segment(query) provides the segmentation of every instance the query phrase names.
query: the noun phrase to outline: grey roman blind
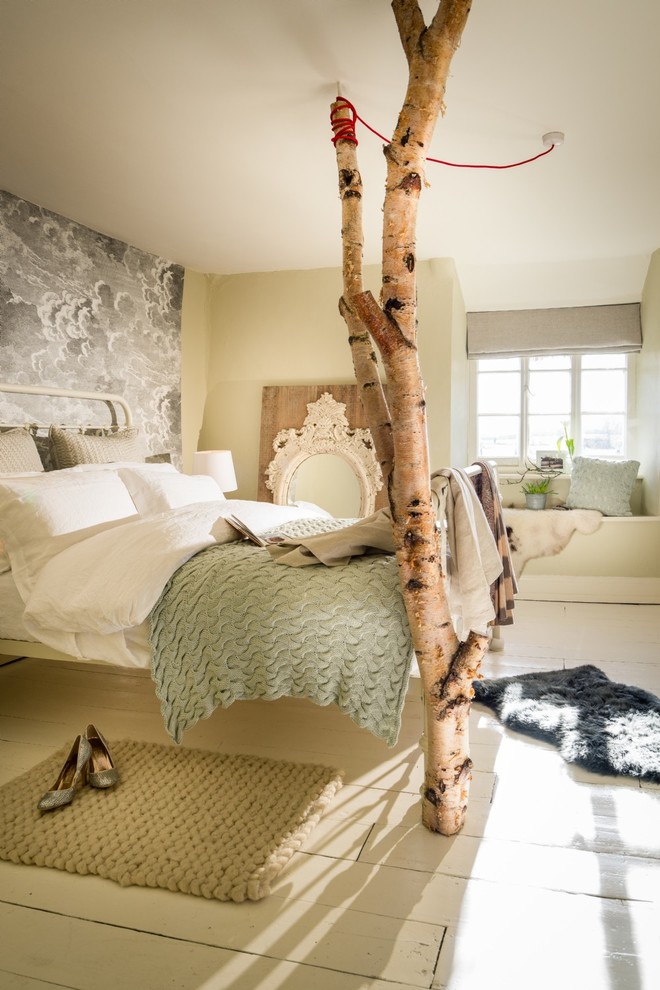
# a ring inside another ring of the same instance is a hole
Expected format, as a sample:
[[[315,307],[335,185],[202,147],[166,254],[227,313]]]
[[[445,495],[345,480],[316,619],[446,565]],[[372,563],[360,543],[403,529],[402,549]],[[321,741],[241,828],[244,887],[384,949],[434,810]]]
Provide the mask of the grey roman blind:
[[[598,352],[625,352],[640,351],[642,343],[640,303],[630,303],[587,307],[481,312],[467,313],[467,346],[469,358],[589,353]]]

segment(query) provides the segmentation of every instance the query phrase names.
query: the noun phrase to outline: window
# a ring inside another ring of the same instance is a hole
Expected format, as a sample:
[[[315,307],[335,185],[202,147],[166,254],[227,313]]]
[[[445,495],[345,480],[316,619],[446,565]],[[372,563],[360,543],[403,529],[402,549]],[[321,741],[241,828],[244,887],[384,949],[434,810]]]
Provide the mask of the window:
[[[595,353],[587,355],[560,355],[525,357],[483,358],[473,362],[473,446],[477,457],[492,459],[501,464],[522,467],[526,460],[536,461],[536,451],[556,449],[558,439],[564,435],[564,425],[575,442],[575,453],[603,458],[622,458],[626,456],[629,394],[629,359],[626,353]]]

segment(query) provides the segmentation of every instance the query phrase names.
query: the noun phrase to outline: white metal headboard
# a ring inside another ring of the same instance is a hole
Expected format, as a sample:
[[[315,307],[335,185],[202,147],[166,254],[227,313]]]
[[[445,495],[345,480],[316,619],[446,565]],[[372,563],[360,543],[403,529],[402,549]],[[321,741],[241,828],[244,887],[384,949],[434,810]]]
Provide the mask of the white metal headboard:
[[[111,426],[118,426],[116,411],[116,407],[121,407],[126,427],[130,427],[132,423],[132,415],[129,405],[123,397],[115,394],[102,392],[84,391],[65,389],[48,386],[40,386],[18,385],[0,382],[0,392],[42,396],[47,397],[60,397],[101,402],[107,405],[110,410],[112,421]],[[38,428],[48,428],[51,424],[33,423],[32,425]],[[1,424],[4,426],[17,424]],[[80,424],[76,424],[76,428],[80,428]],[[59,424],[65,426],[68,424]]]

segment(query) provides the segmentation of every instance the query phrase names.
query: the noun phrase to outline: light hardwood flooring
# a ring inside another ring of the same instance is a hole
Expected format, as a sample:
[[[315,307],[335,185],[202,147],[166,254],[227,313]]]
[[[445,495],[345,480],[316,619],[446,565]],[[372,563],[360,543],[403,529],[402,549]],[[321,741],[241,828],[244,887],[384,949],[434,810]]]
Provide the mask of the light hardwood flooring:
[[[343,766],[346,780],[330,811],[263,901],[238,906],[170,892],[120,887],[110,881],[0,862],[0,989],[9,990],[61,987],[83,990],[225,990],[350,990],[422,987],[449,990],[656,990],[660,985],[660,788],[627,779],[598,777],[565,764],[552,747],[506,732],[487,709],[474,706],[471,718],[472,754],[475,766],[467,823],[460,835],[450,838],[429,834],[419,823],[421,705],[413,688],[406,703],[399,743],[391,750],[338,712],[287,698],[275,703],[241,703],[219,712],[187,734],[184,745]],[[0,783],[12,778],[69,741],[91,720],[111,739],[126,737],[168,742],[148,673],[25,659],[0,668]],[[611,677],[660,694],[660,605],[608,605],[519,600],[515,625],[504,630],[504,651],[488,653],[483,673],[494,676],[594,662]]]

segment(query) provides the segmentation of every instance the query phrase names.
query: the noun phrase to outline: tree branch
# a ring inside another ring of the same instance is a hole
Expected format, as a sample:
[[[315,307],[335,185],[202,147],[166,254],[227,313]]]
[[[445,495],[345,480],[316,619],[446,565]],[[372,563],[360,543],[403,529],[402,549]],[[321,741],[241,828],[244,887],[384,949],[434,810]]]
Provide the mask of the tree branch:
[[[425,22],[417,0],[392,0],[392,8],[397,25],[403,49],[410,64],[419,43],[420,37],[425,28]]]
[[[459,0],[459,3],[447,3],[441,2],[433,18],[428,32],[424,40],[435,39],[445,35],[452,47],[453,52],[459,47],[462,33],[470,11],[472,0]]]
[[[427,151],[438,115],[442,111],[445,84],[453,52],[458,45],[471,0],[439,0],[438,11],[427,29],[417,0],[392,0],[392,6],[409,68],[407,92],[391,143],[386,147],[387,173],[383,225],[382,305],[361,284],[361,186],[354,144],[344,139],[336,141],[342,200],[344,263],[344,295],[339,307],[348,325],[359,382],[367,385],[376,369],[376,359],[368,350],[370,336],[379,348],[387,375],[388,407],[391,413],[391,446],[394,461],[388,491],[401,588],[427,700],[428,730],[423,791],[423,821],[430,829],[448,834],[457,833],[464,821],[471,774],[467,738],[472,685],[487,639],[471,632],[465,644],[459,644],[447,599],[435,513],[431,496],[425,393],[417,352],[416,222]]]
[[[393,465],[393,451],[390,414],[370,336],[350,301],[352,296],[363,291],[363,269],[362,262],[363,240],[362,203],[362,181],[358,165],[356,145],[353,141],[342,139],[335,142],[340,196],[342,205],[343,295],[339,303],[339,310],[347,325],[352,359],[362,405],[374,442],[384,484],[388,488]],[[334,102],[331,109],[331,114],[340,116],[351,112]]]
[[[339,302],[339,310],[345,321],[349,332],[349,342],[353,364],[361,400],[369,428],[373,438],[384,485],[388,490],[394,461],[390,412],[380,377],[376,354],[373,348],[373,342],[369,333],[355,311],[343,296]]]
[[[368,290],[351,296],[351,303],[357,313],[359,318],[368,330],[376,343],[384,359],[389,359],[398,346],[412,347],[416,345],[406,338],[393,314],[384,312],[378,304],[370,291]]]

